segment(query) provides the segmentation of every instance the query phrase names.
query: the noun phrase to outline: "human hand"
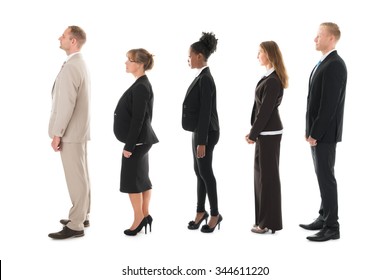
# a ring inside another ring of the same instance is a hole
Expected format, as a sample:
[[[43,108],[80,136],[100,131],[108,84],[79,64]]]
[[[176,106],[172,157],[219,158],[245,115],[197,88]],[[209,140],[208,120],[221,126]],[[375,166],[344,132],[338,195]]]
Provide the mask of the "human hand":
[[[206,145],[198,145],[197,148],[197,158],[201,158],[205,157],[206,153]]]
[[[249,139],[249,135],[248,133],[245,137],[245,141],[246,140],[248,144],[254,144],[255,142],[253,140]]]
[[[55,152],[61,151],[62,150],[61,141],[61,137],[57,136],[54,136],[51,143],[51,146]]]
[[[131,152],[124,150],[123,151],[123,156],[126,158],[131,158],[129,157],[133,154]]]
[[[309,142],[310,146],[316,146],[317,144],[317,140],[313,138],[310,136],[305,140],[308,142]]]

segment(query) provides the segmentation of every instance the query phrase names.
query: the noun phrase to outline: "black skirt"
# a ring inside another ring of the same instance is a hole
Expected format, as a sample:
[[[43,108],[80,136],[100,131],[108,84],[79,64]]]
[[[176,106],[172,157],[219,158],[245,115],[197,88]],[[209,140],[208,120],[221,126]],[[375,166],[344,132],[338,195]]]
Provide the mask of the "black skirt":
[[[148,152],[152,145],[143,144],[136,146],[130,158],[126,158],[122,155],[121,177],[120,184],[120,191],[124,193],[140,193],[148,190],[152,188],[151,182],[149,178],[149,167]]]

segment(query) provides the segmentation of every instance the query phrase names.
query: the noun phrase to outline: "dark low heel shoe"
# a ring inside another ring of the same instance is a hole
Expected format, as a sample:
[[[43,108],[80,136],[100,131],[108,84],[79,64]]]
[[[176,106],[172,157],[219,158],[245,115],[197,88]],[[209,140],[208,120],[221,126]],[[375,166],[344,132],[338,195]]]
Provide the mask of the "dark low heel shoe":
[[[307,230],[320,230],[322,229],[324,225],[324,221],[321,220],[317,218],[315,221],[309,224],[299,224],[300,227],[303,228]]]
[[[195,221],[190,221],[188,224],[188,229],[193,230],[195,230],[199,228],[201,223],[205,220],[206,222],[206,224],[209,216],[207,210],[197,224],[196,222],[195,224]]]
[[[84,232],[83,230],[79,231],[76,231],[71,229],[66,226],[64,226],[62,230],[58,232],[54,233],[50,233],[48,236],[54,239],[65,239],[75,237],[80,237],[84,236]]]
[[[330,240],[335,240],[340,238],[340,233],[338,228],[334,229],[325,227],[322,229],[317,233],[311,236],[308,236],[307,239],[311,241],[318,242],[322,242]]]

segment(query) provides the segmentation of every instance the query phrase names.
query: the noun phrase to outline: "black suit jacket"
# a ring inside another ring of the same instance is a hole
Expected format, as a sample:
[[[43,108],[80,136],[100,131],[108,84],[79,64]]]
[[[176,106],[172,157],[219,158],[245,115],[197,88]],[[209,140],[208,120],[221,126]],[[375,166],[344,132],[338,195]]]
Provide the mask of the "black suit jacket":
[[[284,90],[280,80],[275,71],[268,76],[261,79],[258,83],[256,87],[255,94],[255,101],[253,107],[251,119],[251,123],[252,127],[248,137],[253,141],[255,141],[262,131],[276,131],[284,129],[279,114],[278,108],[281,103],[283,96]]]
[[[124,150],[131,151],[132,153],[137,143],[150,144],[154,144],[159,142],[151,125],[153,110],[153,103],[154,97],[151,85],[146,75],[144,75],[137,79],[122,96],[119,101],[115,110],[114,119],[114,133],[117,139],[125,144]]]
[[[184,130],[196,132],[195,145],[207,145],[208,131],[219,131],[219,123],[216,102],[216,89],[214,81],[210,71],[207,66],[194,80],[188,89],[183,103],[182,114],[182,126]]]
[[[306,137],[310,136],[320,142],[334,143],[342,141],[343,122],[344,108],[347,77],[347,71],[346,66],[343,60],[337,53],[337,51],[333,51],[324,59],[315,71],[311,73],[309,84],[309,91],[307,101],[306,124]]]

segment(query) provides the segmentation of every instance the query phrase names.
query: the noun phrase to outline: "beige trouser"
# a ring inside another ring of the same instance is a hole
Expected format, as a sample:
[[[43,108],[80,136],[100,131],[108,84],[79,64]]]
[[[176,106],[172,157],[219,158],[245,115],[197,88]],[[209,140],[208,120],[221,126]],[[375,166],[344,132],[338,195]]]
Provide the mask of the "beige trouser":
[[[66,226],[73,230],[83,230],[84,228],[83,223],[88,217],[90,210],[90,185],[87,162],[87,142],[83,143],[62,143],[61,157],[69,193],[72,202],[72,206],[69,212],[69,220],[71,221]]]

